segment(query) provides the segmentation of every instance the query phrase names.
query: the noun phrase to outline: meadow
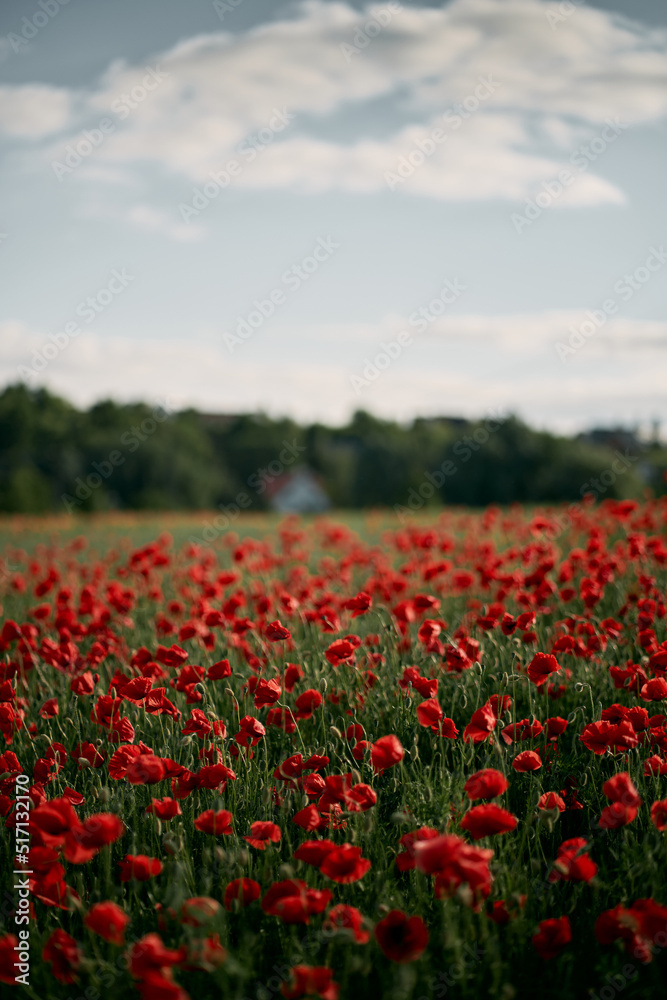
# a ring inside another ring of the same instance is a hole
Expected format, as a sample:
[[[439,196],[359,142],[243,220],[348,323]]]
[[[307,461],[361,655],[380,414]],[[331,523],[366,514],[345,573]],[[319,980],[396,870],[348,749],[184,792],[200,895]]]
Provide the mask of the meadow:
[[[552,508],[452,509],[404,519],[377,513],[306,519],[246,514],[229,530],[203,540],[204,515],[110,515],[5,519],[0,525],[0,732],[1,871],[0,978],[2,995],[48,1000],[95,1000],[118,996],[160,1000],[387,997],[396,1000],[447,998],[663,997],[667,980],[667,498]]]

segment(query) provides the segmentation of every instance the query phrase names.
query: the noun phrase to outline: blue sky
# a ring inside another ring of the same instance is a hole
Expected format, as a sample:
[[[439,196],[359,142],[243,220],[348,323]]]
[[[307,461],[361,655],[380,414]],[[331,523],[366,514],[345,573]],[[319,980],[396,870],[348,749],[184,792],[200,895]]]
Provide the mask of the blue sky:
[[[451,0],[447,3],[383,2],[370,6],[322,0],[286,4],[259,0],[42,0],[5,0],[0,11],[0,234],[4,291],[0,313],[0,381],[44,385],[83,405],[101,398],[167,400],[221,413],[255,410],[338,423],[359,407],[396,419],[445,413],[475,416],[509,408],[537,426],[569,430],[600,424],[667,420],[666,365],[667,204],[664,189],[667,100],[667,7],[659,0],[614,0],[592,3],[527,0]]]

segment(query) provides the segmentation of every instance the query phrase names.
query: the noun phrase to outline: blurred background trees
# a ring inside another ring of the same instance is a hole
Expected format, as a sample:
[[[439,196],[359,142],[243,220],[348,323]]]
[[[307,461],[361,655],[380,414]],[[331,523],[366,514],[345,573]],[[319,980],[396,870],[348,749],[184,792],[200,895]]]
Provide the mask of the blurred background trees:
[[[0,511],[35,513],[53,510],[154,509],[210,509],[235,502],[241,492],[250,497],[249,509],[270,508],[281,481],[305,466],[336,508],[363,508],[402,505],[429,480],[439,482],[438,470],[449,470],[428,502],[472,505],[581,500],[583,484],[602,475],[603,491],[598,498],[643,497],[647,489],[664,493],[667,450],[658,440],[640,441],[629,431],[599,431],[571,439],[532,429],[511,415],[490,432],[487,424],[453,417],[420,418],[405,426],[358,410],[346,426],[333,428],[318,423],[303,427],[288,419],[272,419],[262,414],[202,414],[191,408],[173,414],[144,404],[120,404],[105,400],[83,412],[47,391],[16,384],[0,393]],[[625,471],[606,484],[619,453],[631,456]]]

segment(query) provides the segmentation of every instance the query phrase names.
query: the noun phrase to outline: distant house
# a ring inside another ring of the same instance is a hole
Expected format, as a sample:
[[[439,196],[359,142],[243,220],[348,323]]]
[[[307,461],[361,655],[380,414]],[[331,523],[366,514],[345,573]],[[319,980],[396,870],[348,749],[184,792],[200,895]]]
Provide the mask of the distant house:
[[[267,492],[271,509],[283,513],[315,513],[325,511],[331,507],[331,501],[322,486],[317,475],[306,466],[301,466],[292,471],[284,473],[268,485]]]

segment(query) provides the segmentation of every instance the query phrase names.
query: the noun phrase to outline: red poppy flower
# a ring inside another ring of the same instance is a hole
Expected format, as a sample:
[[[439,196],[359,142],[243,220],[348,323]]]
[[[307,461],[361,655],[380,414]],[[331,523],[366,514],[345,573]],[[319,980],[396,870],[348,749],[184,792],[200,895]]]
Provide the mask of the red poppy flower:
[[[578,882],[590,882],[597,873],[597,866],[588,855],[589,846],[585,838],[573,838],[562,843],[558,849],[553,869],[549,875],[549,881],[554,882],[560,880]]]
[[[70,684],[70,690],[79,697],[91,695],[95,687],[95,681],[92,672],[87,671],[77,677],[73,678]]]
[[[108,766],[109,774],[114,780],[119,780],[124,777],[130,764],[143,752],[152,753],[151,749],[141,743],[137,745],[132,744],[119,747],[110,758]]]
[[[454,861],[465,844],[464,840],[456,835],[446,834],[440,834],[435,837],[430,835],[416,838],[413,847],[416,868],[428,874],[433,874],[442,870]]]
[[[658,701],[667,699],[667,680],[663,677],[649,679],[642,687],[640,693],[641,698],[646,701]]]
[[[298,1000],[302,997],[310,997],[317,996],[325,1000],[337,1000],[339,992],[339,986],[333,979],[333,971],[327,967],[317,967],[301,965],[292,967],[290,971],[291,978],[289,982],[284,982],[281,987],[281,993],[288,1000]]]
[[[417,717],[420,725],[426,728],[431,728],[437,731],[440,720],[443,718],[443,711],[438,701],[434,697],[424,701],[417,706]]]
[[[179,720],[181,713],[171,701],[165,696],[166,688],[154,688],[145,699],[144,703],[144,710],[148,713],[154,715],[166,715]]]
[[[659,776],[667,774],[667,760],[663,760],[659,755],[653,755],[644,762],[644,777]]]
[[[566,807],[564,800],[561,796],[554,792],[546,792],[541,795],[537,805],[537,808],[541,810],[549,810],[558,809],[559,813],[565,811]]]
[[[397,736],[393,735],[390,735],[379,738],[371,747],[371,763],[374,770],[378,774],[400,762],[404,756],[404,750]]]
[[[626,773],[618,773],[604,783],[602,790],[606,797],[613,803],[620,803],[626,806],[637,809],[641,806],[642,801],[632,780],[630,774]]]
[[[516,756],[512,762],[512,767],[519,772],[527,772],[536,770],[542,767],[542,762],[538,754],[533,751],[528,750],[520,753]]]
[[[169,667],[178,667],[188,660],[188,653],[180,646],[174,644],[168,649],[161,645],[158,646],[155,655],[155,660]]]
[[[598,824],[600,828],[609,830],[618,829],[634,821],[637,815],[638,809],[635,807],[625,805],[621,802],[614,802],[603,809]]]
[[[259,899],[261,892],[260,885],[254,880],[247,878],[239,878],[229,883],[225,890],[223,901],[225,907],[228,911],[232,910],[234,901],[237,901],[239,907],[244,908],[248,906],[253,902]]]
[[[369,611],[372,605],[372,598],[370,594],[362,591],[354,597],[343,602],[342,607],[346,610],[351,610],[353,613],[352,617],[355,618]]]
[[[104,755],[100,753],[95,745],[89,742],[83,742],[76,745],[70,754],[71,758],[79,763],[79,771],[87,764],[94,768],[98,768],[104,765],[105,759]]]
[[[500,926],[505,926],[519,915],[519,911],[525,904],[527,898],[524,894],[515,899],[510,902],[503,899],[494,901],[491,905],[490,910],[487,910],[487,916],[495,923]]]
[[[310,804],[300,810],[293,816],[292,821],[303,829],[308,832],[314,832],[326,826],[326,819],[315,804]]]
[[[87,927],[110,943],[120,946],[124,945],[125,930],[130,921],[130,917],[116,904],[110,901],[93,904],[86,916],[84,922]]]
[[[509,745],[516,740],[523,741],[536,737],[542,733],[543,727],[541,723],[537,720],[532,723],[527,719],[524,719],[519,722],[504,727],[501,733],[502,738],[505,743]]]
[[[69,861],[76,864],[88,863],[103,847],[116,841],[125,833],[125,827],[119,817],[114,814],[107,813],[93,814],[81,824],[77,823],[67,833],[63,850],[64,857]]]
[[[212,732],[212,726],[205,713],[200,709],[195,708],[191,712],[190,717],[185,727],[180,732],[184,735],[193,734],[203,739]]]
[[[211,665],[208,669],[206,675],[207,680],[221,680],[231,676],[232,672],[230,664],[228,659],[224,659]]]
[[[121,688],[116,688],[121,697],[138,705],[143,701],[151,690],[152,682],[151,678],[142,676],[133,678],[123,684]]]
[[[194,821],[194,825],[196,829],[203,833],[217,836],[222,835],[230,835],[234,832],[231,825],[233,817],[232,813],[227,810],[222,809],[217,811],[210,809],[201,813]]]
[[[385,956],[396,963],[404,964],[416,961],[423,953],[427,946],[429,938],[428,930],[422,918],[418,916],[409,917],[401,910],[392,910],[381,920],[376,924],[374,932],[376,940]]]
[[[430,840],[440,837],[439,831],[431,827],[423,826],[417,830],[401,836],[399,842],[404,849],[401,853],[397,854],[395,862],[400,871],[405,871],[414,869],[416,864],[415,859],[415,845],[419,842],[425,840]]]
[[[344,663],[352,663],[354,659],[355,653],[357,647],[348,639],[341,639],[332,642],[325,652],[325,657],[332,666],[337,667]]]
[[[314,711],[323,705],[323,698],[320,692],[314,689],[309,689],[297,697],[296,701],[297,715],[297,719],[308,719],[312,717]]]
[[[537,652],[529,664],[526,672],[531,681],[539,687],[547,681],[550,675],[560,670],[560,665],[553,654],[546,654],[541,652]]]
[[[509,786],[509,782],[501,772],[493,768],[486,768],[476,772],[467,779],[464,787],[469,799],[473,800],[480,799],[491,799],[504,793]]]
[[[637,746],[639,742],[639,737],[630,719],[626,718],[621,720],[618,724],[612,725],[607,733],[607,744],[615,753],[622,752]]]
[[[276,843],[280,842],[282,835],[280,828],[274,823],[266,821],[254,821],[251,826],[251,831],[249,836],[245,836],[244,840],[254,847],[259,850],[265,850],[268,843],[271,842]]]
[[[465,814],[460,823],[461,828],[470,834],[475,841],[484,837],[509,832],[515,829],[517,824],[517,819],[513,814],[493,803],[473,807]]]
[[[42,718],[47,719],[55,717],[59,715],[59,704],[57,698],[51,698],[43,703],[39,710],[39,714]]]
[[[327,853],[320,867],[321,873],[339,884],[347,884],[358,881],[367,873],[371,866],[371,861],[362,857],[362,849],[349,844],[345,844]]]
[[[156,816],[164,822],[182,814],[180,803],[174,799],[167,796],[160,800],[156,799],[152,799],[151,804],[147,806],[145,812]]]
[[[439,733],[442,738],[451,739],[455,739],[459,735],[459,731],[452,719],[448,717],[444,717],[438,726],[433,728],[433,731]]]
[[[187,954],[187,948],[183,946],[177,950],[167,949],[159,935],[155,933],[149,933],[134,943],[131,948],[128,955],[128,967],[133,978],[150,982],[166,978],[168,987],[175,988],[175,983],[164,974],[173,967],[183,962]],[[154,997],[166,996],[171,1000],[183,1000],[184,994],[155,992]]]
[[[7,934],[0,938],[0,982],[10,985],[16,985],[16,975],[19,970],[15,964],[17,960],[17,950],[19,943],[18,939],[15,935]]]
[[[654,802],[651,807],[651,820],[655,827],[660,831],[667,829],[667,799],[663,799]]]
[[[545,725],[548,740],[555,740],[567,730],[568,723],[566,719],[559,717],[551,717],[546,720]]]
[[[437,693],[439,682],[437,678],[426,678],[416,675],[411,678],[409,682],[416,691],[425,699],[433,698]],[[404,673],[404,678],[408,671],[412,669],[416,673],[416,668],[405,668]],[[409,685],[404,685],[402,681],[399,681],[399,685],[407,687]]]
[[[438,897],[451,895],[463,884],[467,884],[474,894],[489,895],[492,877],[489,868],[489,863],[494,853],[492,849],[484,849],[472,846],[456,835],[441,835],[435,838],[422,840],[414,844],[415,863],[418,869],[427,873],[436,875],[435,892]]]
[[[81,793],[75,790],[77,789],[65,787],[63,790],[63,798],[69,799],[73,806],[81,806],[86,801]]]
[[[325,839],[319,840],[307,840],[297,848],[293,855],[294,858],[314,867],[319,868],[328,854],[337,848],[332,841]]]
[[[369,941],[370,933],[363,928],[363,917],[361,913],[356,907],[344,904],[339,904],[330,909],[323,924],[323,932],[332,934],[338,930],[349,931],[357,943],[365,944]]]
[[[256,708],[259,709],[272,705],[280,699],[282,692],[281,686],[277,679],[266,680],[265,678],[260,678],[256,685],[254,692],[254,703]]]
[[[609,745],[609,734],[615,727],[608,722],[601,720],[602,721],[587,724],[584,728],[579,738],[589,750],[598,755],[604,755]]]
[[[657,903],[651,898],[638,899],[632,904],[631,911],[638,923],[641,936],[648,942],[659,947],[664,947],[665,926],[667,928],[667,907]]]
[[[27,866],[33,873],[35,880],[39,882],[40,888],[59,883],[65,873],[65,869],[59,862],[59,853],[52,848],[31,846],[28,855],[28,862]],[[19,870],[24,862],[18,860],[15,869]]]
[[[291,632],[281,624],[279,620],[267,624],[265,631],[266,638],[270,641],[275,642],[283,640],[287,640],[291,638]]]
[[[145,881],[160,874],[163,869],[162,862],[158,859],[143,855],[131,855],[127,854],[123,860],[119,862],[121,883],[129,881],[133,878],[139,881]]]
[[[304,769],[303,755],[300,752],[291,756],[284,761],[274,770],[273,775],[276,778],[286,782],[300,777]]]
[[[195,776],[198,788],[217,789],[223,792],[228,780],[236,780],[236,776],[234,771],[222,764],[218,763],[217,764],[205,765]]]
[[[463,741],[471,741],[475,743],[482,742],[488,738],[497,725],[497,718],[492,706],[487,704],[476,710],[473,714],[469,723],[464,730],[463,735]]]
[[[164,779],[166,772],[165,764],[161,758],[153,754],[139,754],[129,765],[125,773],[126,780],[132,784],[155,784]]]
[[[266,735],[266,730],[263,724],[257,719],[251,716],[245,716],[240,721],[240,733],[236,734],[235,739],[242,745],[250,745],[255,746],[262,737]],[[245,740],[240,739],[243,736]]]
[[[303,880],[295,879],[288,879],[272,885],[262,899],[261,906],[265,913],[279,918],[285,923],[308,923],[311,915],[322,913],[326,908],[332,897],[332,893],[328,890],[321,890],[309,889]]]
[[[629,908],[618,906],[604,912],[596,919],[595,934],[599,942],[604,945],[609,945],[619,938],[624,941],[626,952],[647,965],[653,960],[652,946],[657,944],[662,948],[667,920],[667,909],[649,898],[636,900]]]
[[[42,952],[42,959],[51,964],[53,976],[61,983],[70,984],[78,980],[77,972],[81,964],[83,957],[76,940],[59,927],[58,929],[54,930],[44,945]]]
[[[417,715],[420,725],[426,728],[430,728],[434,732],[439,733],[446,738],[456,738],[458,731],[452,719],[448,718],[443,718],[443,712],[436,698],[430,698],[417,705]]]
[[[533,944],[540,957],[546,960],[551,960],[559,954],[565,945],[571,941],[572,935],[570,921],[566,915],[559,918],[550,918],[541,922],[537,932],[532,939]]]
[[[366,811],[374,806],[377,802],[377,793],[368,785],[364,783],[359,783],[351,788],[345,800],[345,805],[348,810],[353,812],[360,811]]]
[[[304,677],[304,672],[302,667],[297,664],[289,663],[284,674],[284,683],[285,689],[288,693],[292,692],[297,682]]]

